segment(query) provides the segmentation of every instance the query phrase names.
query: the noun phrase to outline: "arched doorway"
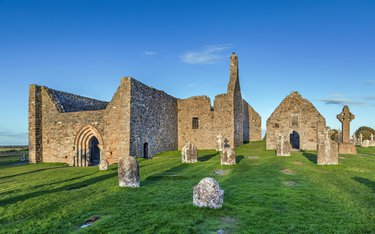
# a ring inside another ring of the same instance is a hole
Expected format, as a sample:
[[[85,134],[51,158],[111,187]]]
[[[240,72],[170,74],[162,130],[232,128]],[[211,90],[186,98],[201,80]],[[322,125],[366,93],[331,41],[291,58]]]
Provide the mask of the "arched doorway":
[[[300,137],[298,133],[299,132],[293,131],[290,134],[290,143],[292,148],[295,149],[300,149]]]
[[[89,144],[90,150],[89,161],[89,165],[92,166],[97,166],[99,164],[100,160],[100,154],[99,143],[98,139],[94,136],[93,136],[90,141]]]
[[[146,143],[148,142],[144,143],[143,148],[143,158],[148,158],[149,157],[148,154],[148,143]]]
[[[80,129],[77,134],[74,145],[75,152],[75,156],[73,158],[73,166],[82,167],[98,165],[100,161],[100,156],[106,155],[100,150],[104,150],[103,139],[100,133],[96,128],[91,125],[88,125]]]

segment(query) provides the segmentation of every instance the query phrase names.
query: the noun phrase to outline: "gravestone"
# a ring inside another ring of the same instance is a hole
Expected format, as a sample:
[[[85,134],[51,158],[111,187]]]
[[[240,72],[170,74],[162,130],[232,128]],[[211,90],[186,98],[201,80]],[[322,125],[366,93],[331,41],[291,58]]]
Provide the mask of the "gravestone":
[[[361,146],[366,148],[370,146],[370,140],[364,140],[361,145]]]
[[[363,137],[362,133],[360,133],[359,140],[359,145],[362,145],[363,141]]]
[[[324,139],[322,143],[318,144],[318,148],[317,163],[319,165],[337,165],[338,163],[338,148],[337,143],[331,140],[329,136],[329,133],[328,128],[324,133]]]
[[[372,133],[370,137],[372,142],[373,140],[374,142],[374,135]]]
[[[134,157],[130,156],[125,156],[124,158],[120,159],[118,166],[118,170],[119,184],[120,187],[140,187],[140,180],[138,163],[136,159]]]
[[[217,208],[221,208],[224,200],[224,190],[221,189],[219,183],[218,185],[217,181],[210,177],[206,177],[201,180],[194,188],[193,193],[193,202],[194,206],[200,207]]]
[[[197,153],[197,149],[191,142],[187,142],[189,143],[183,147],[181,151],[182,159],[182,163],[196,163],[197,161],[197,157],[198,157]]]
[[[355,120],[355,115],[354,115],[350,112],[349,107],[345,105],[341,113],[337,115],[337,119],[341,122],[342,126],[341,137],[338,139],[340,139],[338,147],[338,150],[340,154],[357,154],[356,149],[354,144],[350,143],[350,123],[354,118]]]
[[[216,146],[216,151],[220,151],[220,152],[222,151],[224,147],[224,142],[223,137],[220,133],[217,137]]]
[[[236,163],[235,151],[229,147],[225,147],[222,151],[221,154],[221,165],[235,165]]]
[[[276,137],[278,138],[277,142],[276,151],[276,155],[279,156],[290,156],[291,145],[290,145],[289,141],[285,140],[285,139],[284,135],[280,134]]]
[[[105,159],[101,159],[99,165],[99,167],[98,165],[100,171],[107,170],[108,170],[109,166],[109,162]]]

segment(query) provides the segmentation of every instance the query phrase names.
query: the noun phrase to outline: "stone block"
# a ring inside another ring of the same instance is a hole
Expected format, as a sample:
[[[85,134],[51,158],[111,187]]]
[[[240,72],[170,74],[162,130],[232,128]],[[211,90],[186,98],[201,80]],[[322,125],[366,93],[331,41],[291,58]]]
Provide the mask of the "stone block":
[[[119,160],[118,168],[119,186],[122,187],[140,187],[140,183],[139,168],[137,160],[133,157],[131,156],[127,156]]]
[[[217,209],[215,208],[221,208],[224,200],[224,190],[221,189],[219,183],[218,185],[217,181],[210,177],[206,177],[200,181],[198,185],[194,187],[193,196],[193,204],[198,207],[205,207]]]

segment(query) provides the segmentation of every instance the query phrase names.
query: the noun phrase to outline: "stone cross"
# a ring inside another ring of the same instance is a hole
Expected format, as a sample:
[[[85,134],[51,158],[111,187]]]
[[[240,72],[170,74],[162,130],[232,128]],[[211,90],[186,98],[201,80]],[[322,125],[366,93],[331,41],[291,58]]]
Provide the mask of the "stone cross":
[[[342,143],[350,143],[350,123],[354,118],[355,120],[355,115],[354,115],[349,111],[349,107],[345,105],[341,113],[337,115],[337,119],[342,123]]]
[[[360,134],[360,144],[364,143],[363,142],[363,136],[361,132]]]

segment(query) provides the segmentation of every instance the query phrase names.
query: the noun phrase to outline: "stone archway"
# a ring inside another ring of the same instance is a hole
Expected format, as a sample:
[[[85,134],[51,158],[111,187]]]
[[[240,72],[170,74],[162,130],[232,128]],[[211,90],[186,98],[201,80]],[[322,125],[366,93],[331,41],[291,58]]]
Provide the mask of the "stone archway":
[[[99,165],[100,157],[104,157],[103,149],[104,149],[103,139],[100,133],[96,128],[91,125],[88,125],[80,129],[77,134],[75,141],[75,149],[76,153],[73,159],[73,166],[82,167],[93,165]]]
[[[300,149],[300,136],[298,132],[296,131],[291,131],[290,134],[290,142],[292,149]]]

